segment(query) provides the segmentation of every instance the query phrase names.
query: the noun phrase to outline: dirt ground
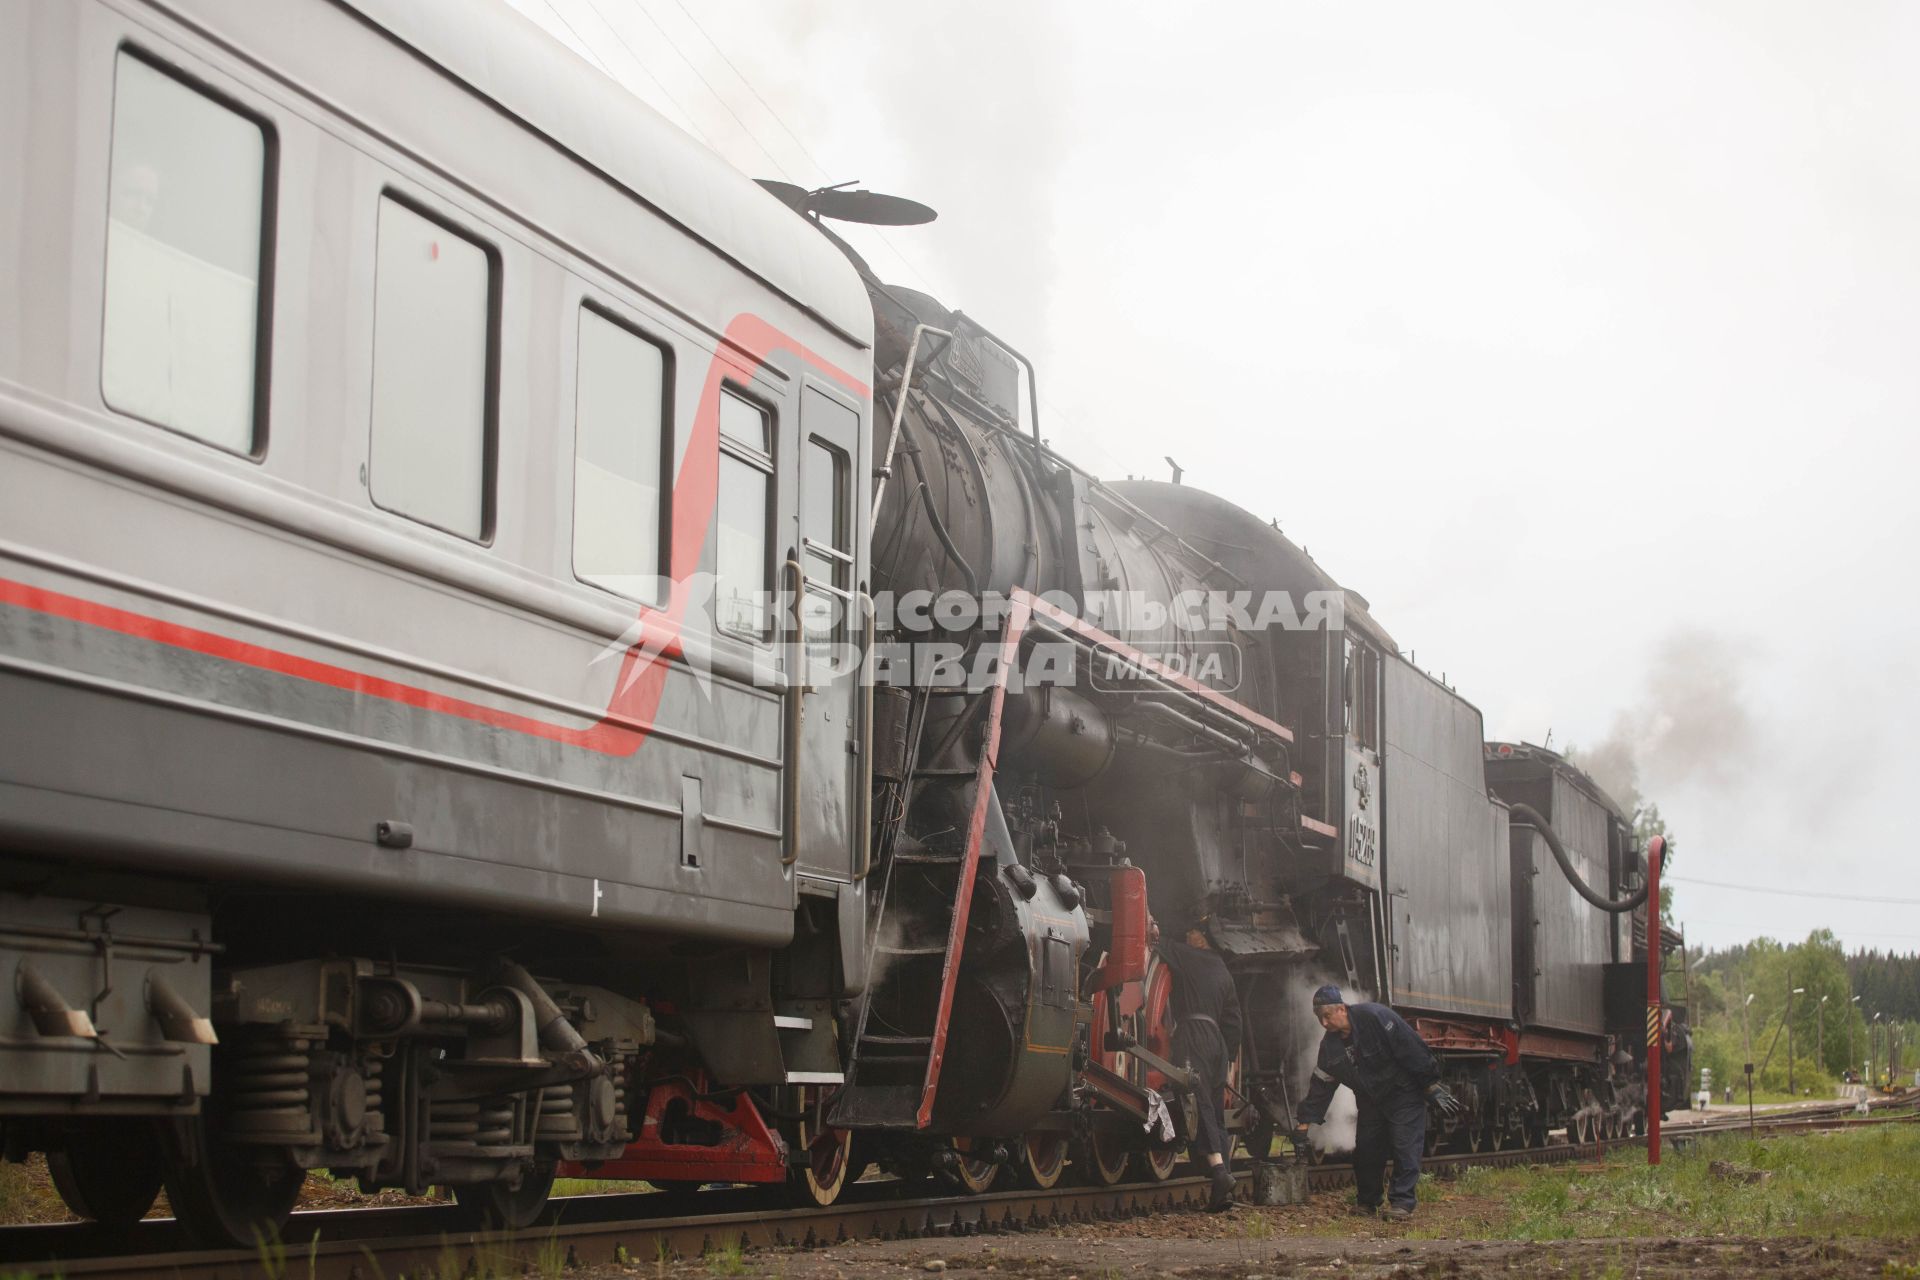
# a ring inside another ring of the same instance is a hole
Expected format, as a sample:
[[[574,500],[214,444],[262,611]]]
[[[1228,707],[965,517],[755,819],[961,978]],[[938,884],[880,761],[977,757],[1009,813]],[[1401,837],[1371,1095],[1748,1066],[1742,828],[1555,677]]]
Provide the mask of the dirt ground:
[[[723,1276],[779,1277],[783,1280],[864,1280],[936,1274],[956,1280],[1123,1280],[1159,1276],[1204,1280],[1298,1277],[1381,1280],[1488,1275],[1602,1278],[1787,1276],[1804,1279],[1888,1277],[1920,1280],[1920,1240],[1687,1238],[1524,1241],[1443,1238],[1452,1220],[1465,1224],[1481,1206],[1460,1199],[1428,1206],[1408,1225],[1349,1216],[1350,1192],[1316,1194],[1309,1205],[1272,1208],[1239,1207],[1221,1216],[1190,1212],[1120,1222],[1068,1226],[1043,1234],[857,1243],[816,1251],[782,1250],[574,1273],[603,1280],[628,1274],[678,1280]]]
[[[1747,1240],[1668,1240],[1520,1242],[1374,1238],[1206,1239],[1083,1239],[1065,1236],[858,1244],[825,1251],[757,1254],[717,1267],[712,1262],[680,1264],[666,1274],[766,1276],[797,1280],[860,1280],[938,1274],[958,1280],[1129,1280],[1133,1277],[1171,1276],[1189,1280],[1256,1280],[1260,1277],[1323,1277],[1383,1280],[1486,1275],[1595,1277],[1746,1277],[1755,1273],[1800,1278],[1905,1276],[1916,1252],[1873,1241]],[[661,1274],[655,1266],[599,1274]]]

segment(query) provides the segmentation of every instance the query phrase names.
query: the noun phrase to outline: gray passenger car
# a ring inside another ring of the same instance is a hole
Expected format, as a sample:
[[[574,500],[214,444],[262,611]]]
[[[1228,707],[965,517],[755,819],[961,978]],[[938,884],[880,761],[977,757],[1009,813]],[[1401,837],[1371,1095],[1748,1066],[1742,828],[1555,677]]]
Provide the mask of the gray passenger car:
[[[871,310],[847,261],[784,207],[504,8],[444,0],[297,0],[255,7],[208,0],[12,0],[0,5],[0,165],[18,198],[0,202],[0,1106],[9,1153],[46,1148],[70,1203],[101,1218],[139,1216],[165,1172],[175,1209],[207,1239],[240,1239],[286,1210],[305,1167],[326,1166],[376,1185],[458,1185],[498,1220],[522,1218],[560,1162],[618,1155],[643,1127],[625,1108],[636,1063],[674,1047],[722,1084],[798,1089],[838,1079],[833,1006],[861,987],[863,748],[852,678],[815,678],[802,706],[786,644],[793,621],[764,600],[790,563],[846,607],[865,589]]]

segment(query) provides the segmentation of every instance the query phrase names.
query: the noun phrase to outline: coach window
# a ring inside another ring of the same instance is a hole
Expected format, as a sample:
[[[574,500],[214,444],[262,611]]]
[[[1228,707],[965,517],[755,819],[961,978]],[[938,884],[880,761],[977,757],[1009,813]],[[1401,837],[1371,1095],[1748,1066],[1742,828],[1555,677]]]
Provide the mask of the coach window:
[[[666,544],[661,479],[664,469],[666,357],[661,347],[588,307],[580,311],[576,417],[575,514],[573,551],[575,571],[583,579],[642,602],[657,603],[662,597],[663,549]]]
[[[770,502],[773,471],[771,425],[766,409],[725,388],[720,395],[720,447],[717,510],[719,528],[715,596],[716,624],[724,630],[762,640],[769,634],[769,598],[771,593]]]
[[[111,152],[101,384],[102,396],[111,408],[245,455],[257,452],[263,268],[268,256],[265,227],[271,167],[270,138],[263,124],[124,51],[116,63]]]
[[[817,437],[810,437],[803,450],[800,498],[805,555],[803,561],[808,589],[802,612],[808,639],[815,642],[833,639],[838,623],[850,615],[853,558],[849,525],[849,462],[846,452]]]
[[[489,536],[491,395],[495,266],[490,252],[474,241],[389,196],[380,200],[377,229],[370,494],[381,507],[467,538],[482,540]]]

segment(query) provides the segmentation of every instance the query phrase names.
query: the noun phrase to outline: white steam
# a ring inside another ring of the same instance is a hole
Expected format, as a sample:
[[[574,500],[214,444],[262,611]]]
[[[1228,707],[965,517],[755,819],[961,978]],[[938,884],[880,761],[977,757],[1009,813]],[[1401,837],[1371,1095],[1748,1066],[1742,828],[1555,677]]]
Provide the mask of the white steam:
[[[1350,1089],[1343,1085],[1338,1087],[1331,1103],[1324,1124],[1309,1126],[1309,1139],[1316,1151],[1328,1154],[1346,1154],[1354,1151],[1357,1140],[1357,1100]]]

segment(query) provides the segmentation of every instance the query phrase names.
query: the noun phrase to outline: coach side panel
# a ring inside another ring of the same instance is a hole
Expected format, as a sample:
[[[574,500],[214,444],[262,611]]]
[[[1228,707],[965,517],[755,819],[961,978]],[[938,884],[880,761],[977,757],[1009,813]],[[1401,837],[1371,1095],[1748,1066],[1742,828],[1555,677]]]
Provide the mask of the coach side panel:
[[[584,330],[601,318],[662,356],[658,390],[668,504],[660,563],[675,575],[716,567],[715,542],[752,524],[717,506],[722,404],[751,404],[766,428],[748,459],[766,474],[760,548],[766,574],[794,540],[802,385],[838,399],[866,422],[858,349],[600,182],[556,163],[548,145],[327,4],[248,57],[142,6],[8,2],[0,7],[0,162],[24,176],[24,199],[0,203],[0,260],[18,286],[0,306],[0,678],[10,728],[0,745],[0,838],[11,852],[137,863],[144,871],[363,891],[773,944],[790,934],[794,882],[781,866],[781,709],[774,637],[584,579],[576,562],[575,454]],[[483,443],[479,457],[381,452],[381,402],[404,378],[408,354],[460,375]],[[164,146],[130,109],[165,99],[258,183],[199,172],[192,147],[139,155],[130,145]],[[224,217],[257,238],[257,254],[184,244],[165,224],[208,195],[259,204]],[[408,76],[421,116],[412,138],[362,129],[352,96]],[[407,270],[469,271],[444,312],[383,309]],[[603,244],[559,243],[541,234],[540,204],[603,207]],[[480,336],[481,359],[464,363],[433,333],[408,348],[406,324],[423,316]],[[518,169],[547,177],[546,190],[496,198],[486,185]],[[442,510],[434,499],[470,471],[482,489]],[[290,87],[327,82],[328,65],[358,69],[326,98]],[[664,634],[666,660],[636,665],[629,646]],[[249,372],[245,389],[218,383],[226,362]],[[397,268],[382,247],[418,251]],[[175,344],[156,365],[153,333]],[[649,264],[672,263],[656,291]]]

